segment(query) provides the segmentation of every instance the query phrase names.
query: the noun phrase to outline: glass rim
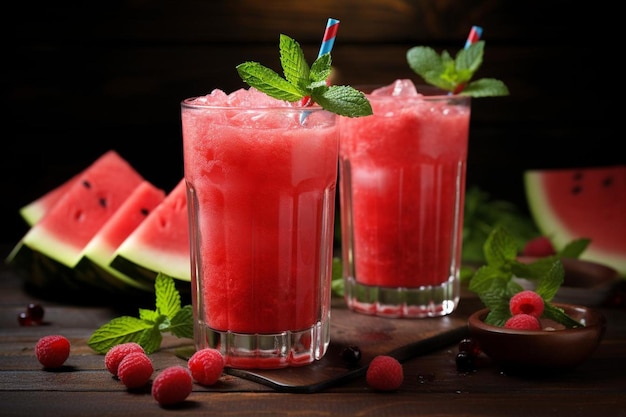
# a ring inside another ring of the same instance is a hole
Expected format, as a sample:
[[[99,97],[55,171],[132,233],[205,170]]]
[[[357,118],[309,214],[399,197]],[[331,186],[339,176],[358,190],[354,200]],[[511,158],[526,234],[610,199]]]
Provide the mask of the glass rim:
[[[413,99],[417,98],[431,100],[449,100],[453,99],[458,100],[471,100],[471,95],[451,94],[446,90],[427,84],[414,84],[417,91],[422,96],[393,96],[387,95],[371,96],[372,91],[379,88],[388,87],[390,84],[361,84],[359,85],[355,85],[354,88],[366,94],[368,99],[375,99],[373,100],[381,99],[396,98]]]
[[[291,103],[291,105],[274,105],[270,106],[246,105],[219,105],[208,103],[192,103],[192,101],[205,96],[202,95],[184,98],[180,103],[182,108],[193,109],[218,110],[232,110],[260,112],[261,111],[283,112],[287,111],[292,112],[317,112],[322,111],[332,113],[316,103],[306,106],[298,104],[301,101],[291,102],[283,101],[286,103]]]

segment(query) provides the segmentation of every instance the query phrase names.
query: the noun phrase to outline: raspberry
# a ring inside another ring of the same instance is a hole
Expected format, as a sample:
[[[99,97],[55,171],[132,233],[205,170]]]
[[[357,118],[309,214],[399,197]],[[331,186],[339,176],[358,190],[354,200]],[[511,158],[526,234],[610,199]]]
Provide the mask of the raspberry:
[[[147,384],[154,370],[151,360],[144,352],[131,352],[124,357],[120,362],[118,368],[118,376],[121,382],[128,388],[138,388]]]
[[[539,257],[543,257],[553,255],[556,253],[554,248],[551,242],[546,236],[540,236],[527,241],[522,251],[522,255],[526,256]]]
[[[366,381],[370,388],[380,391],[392,391],[398,389],[402,383],[404,378],[402,365],[394,358],[390,356],[379,355],[372,360],[366,372]]]
[[[193,388],[192,377],[188,369],[177,365],[168,367],[158,374],[154,380],[152,386],[152,397],[161,405],[171,405],[179,403],[185,400],[190,394]]]
[[[504,327],[506,328],[522,330],[541,330],[541,325],[538,318],[532,315],[522,313],[513,316],[506,321]]]
[[[224,367],[224,359],[219,350],[210,348],[205,348],[195,352],[188,361],[188,366],[194,379],[201,385],[211,385],[215,384],[221,375]]]
[[[519,292],[512,296],[509,302],[509,307],[512,315],[522,314],[528,314],[538,318],[542,315],[544,308],[544,302],[540,295],[531,290],[526,290]]]
[[[68,339],[61,335],[49,335],[40,338],[36,345],[35,352],[38,360],[45,368],[58,368],[62,366],[70,355],[70,343]]]
[[[115,376],[119,375],[118,374],[118,367],[123,358],[130,353],[134,352],[138,352],[145,353],[143,348],[138,343],[132,342],[128,342],[113,346],[106,354],[104,359],[105,365],[109,372]]]

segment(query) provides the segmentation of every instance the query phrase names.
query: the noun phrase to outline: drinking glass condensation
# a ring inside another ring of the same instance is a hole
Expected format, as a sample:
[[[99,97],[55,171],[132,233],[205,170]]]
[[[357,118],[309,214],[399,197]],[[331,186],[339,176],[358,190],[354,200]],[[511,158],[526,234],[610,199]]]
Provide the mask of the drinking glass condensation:
[[[342,250],[345,300],[353,311],[380,316],[416,318],[448,315],[457,307],[460,296],[460,269],[467,152],[470,117],[470,98],[423,87],[418,90],[411,80],[398,80],[388,86],[366,91],[373,109],[373,115],[356,119],[340,118],[340,197],[342,229]]]
[[[184,168],[189,210],[195,345],[197,349],[208,347],[219,349],[224,356],[226,366],[234,368],[279,368],[305,365],[322,358],[328,348],[332,268],[335,195],[337,176],[339,134],[336,115],[315,106],[304,108],[279,101],[251,88],[239,90],[229,95],[217,89],[207,96],[186,99],[181,104]]]

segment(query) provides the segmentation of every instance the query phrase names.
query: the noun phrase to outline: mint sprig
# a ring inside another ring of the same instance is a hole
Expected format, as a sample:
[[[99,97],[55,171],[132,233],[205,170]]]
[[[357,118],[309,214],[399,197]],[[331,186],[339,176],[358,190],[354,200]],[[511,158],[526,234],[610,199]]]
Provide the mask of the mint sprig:
[[[454,94],[465,95],[474,97],[501,96],[509,95],[509,90],[502,81],[492,78],[484,78],[472,81],[473,76],[482,64],[483,60],[485,41],[478,41],[467,48],[461,49],[454,58],[445,50],[440,55],[432,48],[424,46],[417,46],[408,50],[406,55],[407,61],[411,69],[429,84]]]
[[[174,279],[160,272],[155,279],[155,293],[156,297],[155,310],[139,309],[139,317],[123,316],[113,319],[99,328],[92,334],[87,343],[97,353],[105,354],[112,347],[118,344],[129,342],[135,342],[142,346],[145,352],[149,354],[159,349],[162,341],[162,333],[168,332],[180,338],[193,338],[193,313],[191,305],[181,306],[180,294],[175,286]]]
[[[373,113],[369,102],[363,93],[349,86],[327,86],[327,80],[331,72],[331,56],[329,52],[317,58],[310,68],[306,60],[302,49],[298,42],[288,36],[281,34],[279,44],[281,65],[283,70],[284,78],[271,69],[264,66],[257,62],[250,61],[240,64],[236,68],[242,80],[252,87],[274,98],[291,102],[296,102],[308,97],[325,109],[342,116],[353,117],[367,116]]]
[[[515,241],[503,227],[495,227],[487,238],[484,245],[484,252],[486,264],[477,269],[469,283],[469,289],[477,294],[485,306],[490,310],[484,322],[501,327],[511,315],[509,303],[511,297],[524,289],[521,285],[513,280],[514,276],[522,277],[536,281],[536,287],[534,291],[541,296],[544,302],[544,311],[542,317],[549,318],[569,328],[583,327],[584,325],[570,317],[560,308],[550,303],[564,280],[564,270],[560,257],[564,254],[580,254],[589,242],[588,239],[581,239],[573,242],[556,255],[548,256],[529,263],[522,263],[517,260],[517,246]]]

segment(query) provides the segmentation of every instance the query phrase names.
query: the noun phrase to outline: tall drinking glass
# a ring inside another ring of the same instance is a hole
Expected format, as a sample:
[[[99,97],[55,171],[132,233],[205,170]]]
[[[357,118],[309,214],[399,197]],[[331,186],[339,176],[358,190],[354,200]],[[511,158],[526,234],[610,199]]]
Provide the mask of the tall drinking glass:
[[[417,318],[447,315],[455,309],[460,297],[460,266],[467,152],[470,117],[470,98],[433,90],[417,90],[410,80],[399,80],[390,85],[367,93],[374,115],[356,119],[340,118],[340,197],[342,228],[342,254],[344,269],[345,298],[349,308],[358,312],[380,316]]]
[[[184,168],[189,208],[195,343],[197,349],[212,347],[222,351],[226,366],[236,368],[279,368],[305,365],[322,358],[328,348],[332,267],[335,193],[336,186],[339,134],[336,115],[314,106],[304,109],[284,105],[258,92],[239,90],[228,97],[218,90],[204,97],[186,99],[181,104]]]

